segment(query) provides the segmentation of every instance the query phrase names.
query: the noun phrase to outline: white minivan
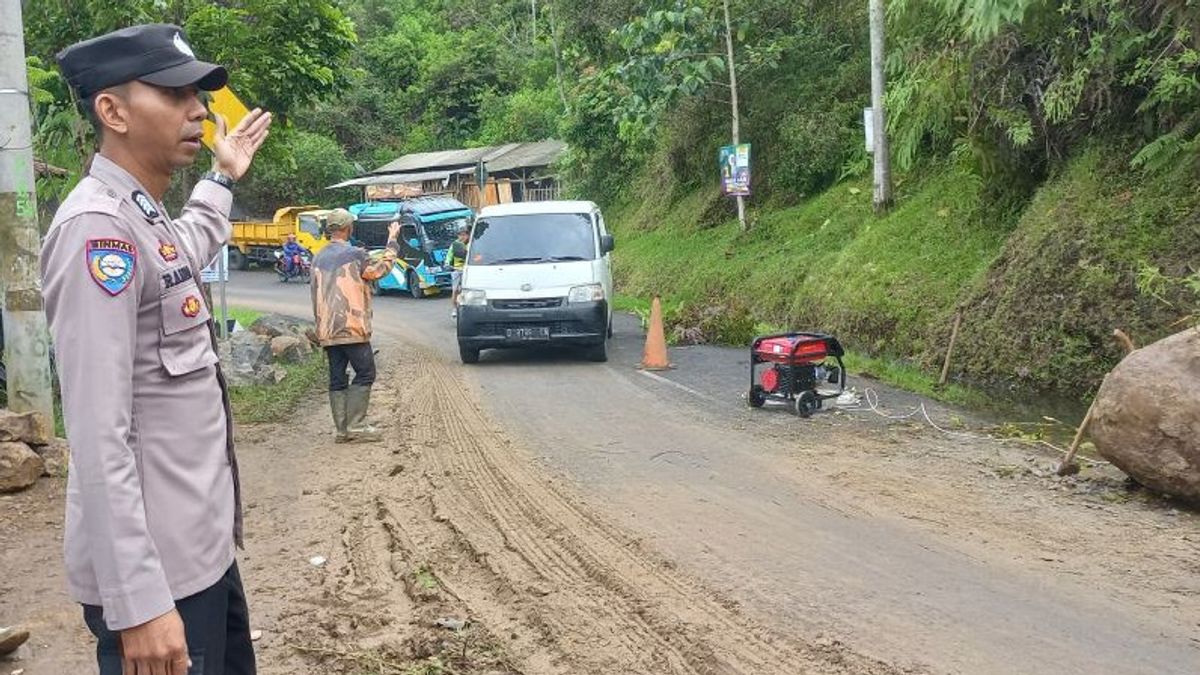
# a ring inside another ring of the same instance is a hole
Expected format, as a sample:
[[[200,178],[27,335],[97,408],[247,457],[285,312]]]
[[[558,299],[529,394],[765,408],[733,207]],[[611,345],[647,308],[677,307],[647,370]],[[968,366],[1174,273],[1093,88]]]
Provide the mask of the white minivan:
[[[591,361],[607,361],[607,340],[612,334],[612,300],[613,294],[610,254],[614,246],[597,204],[586,201],[548,201],[487,206],[479,212],[473,229],[458,302],[457,338],[463,363],[477,363],[482,349],[522,347],[562,344],[584,347]]]

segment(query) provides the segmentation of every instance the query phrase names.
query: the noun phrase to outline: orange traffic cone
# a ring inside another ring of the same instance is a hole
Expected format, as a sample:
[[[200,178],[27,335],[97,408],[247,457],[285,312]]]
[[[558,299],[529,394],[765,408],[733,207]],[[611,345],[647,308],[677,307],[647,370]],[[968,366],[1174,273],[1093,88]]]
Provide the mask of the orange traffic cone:
[[[639,368],[646,370],[665,370],[672,367],[668,358],[661,304],[657,295],[652,301],[649,326],[645,345],[643,358]]]

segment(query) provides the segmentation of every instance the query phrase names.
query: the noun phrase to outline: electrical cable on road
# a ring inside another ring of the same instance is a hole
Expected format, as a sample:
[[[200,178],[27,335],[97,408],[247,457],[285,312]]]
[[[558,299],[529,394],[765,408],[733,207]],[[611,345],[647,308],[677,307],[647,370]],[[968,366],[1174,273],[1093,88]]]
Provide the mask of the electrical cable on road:
[[[943,428],[933,421],[924,402],[920,403],[908,413],[896,415],[884,412],[879,405],[879,394],[873,388],[865,388],[862,400],[866,402],[867,406],[858,405],[852,406],[837,406],[838,410],[849,412],[871,412],[886,419],[896,421],[911,419],[920,415],[929,426],[946,435],[977,440],[991,440],[1010,441],[1014,439],[998,438],[994,435],[955,431]],[[1067,451],[1045,440],[1039,440],[1040,443],[1065,455]],[[1105,465],[1110,465],[1110,462],[1085,458],[1080,459],[1094,466]]]

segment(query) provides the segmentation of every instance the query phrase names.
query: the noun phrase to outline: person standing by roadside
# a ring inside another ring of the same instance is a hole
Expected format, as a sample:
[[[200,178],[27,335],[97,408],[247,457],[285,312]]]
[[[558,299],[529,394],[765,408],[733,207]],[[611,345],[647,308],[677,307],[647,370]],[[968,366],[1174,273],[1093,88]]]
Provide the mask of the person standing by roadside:
[[[451,319],[457,319],[457,303],[461,288],[462,275],[467,261],[470,226],[465,223],[459,226],[456,239],[449,248],[447,254],[447,265],[452,269],[452,294],[451,298],[452,306]]]
[[[387,242],[383,255],[373,260],[366,250],[350,245],[355,217],[346,209],[335,209],[328,215],[326,228],[330,241],[315,257],[312,264],[312,298],[318,342],[324,348],[329,364],[329,394],[331,410],[336,430],[335,442],[375,441],[381,438],[379,431],[366,422],[372,385],[377,375],[371,343],[373,282],[390,273],[399,253],[397,239],[400,227],[397,221],[389,225]],[[347,366],[354,369],[354,381],[348,381]]]
[[[268,133],[272,115],[256,108],[229,133],[218,117],[212,170],[199,181],[177,220],[170,218],[161,202],[175,170],[192,165],[199,150],[206,110],[199,91],[223,88],[228,76],[224,67],[197,60],[178,26],[153,24],[130,27],[70,46],[57,56],[61,69],[97,132],[99,147],[88,172],[57,211],[42,248],[41,269],[45,306],[55,349],[70,454],[64,545],[69,588],[96,639],[99,674],[250,675],[256,671],[246,600],[234,554],[242,542],[241,496],[227,386],[219,365],[213,320],[198,285],[200,271],[229,239],[233,184],[244,175]]]

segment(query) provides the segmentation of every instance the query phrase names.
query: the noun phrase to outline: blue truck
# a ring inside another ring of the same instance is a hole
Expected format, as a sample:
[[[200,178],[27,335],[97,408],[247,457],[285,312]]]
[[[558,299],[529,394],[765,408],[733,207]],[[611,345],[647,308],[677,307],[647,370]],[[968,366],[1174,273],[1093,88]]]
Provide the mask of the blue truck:
[[[422,298],[451,288],[451,270],[446,264],[448,250],[461,227],[469,227],[475,217],[471,208],[452,198],[441,196],[427,196],[398,201],[379,201],[354,204],[348,208],[356,218],[354,233],[355,243],[371,250],[382,249],[386,243],[388,224],[397,220],[402,228],[399,238],[400,255],[391,273],[377,281],[375,287],[376,292],[401,291],[409,293],[415,298]]]

